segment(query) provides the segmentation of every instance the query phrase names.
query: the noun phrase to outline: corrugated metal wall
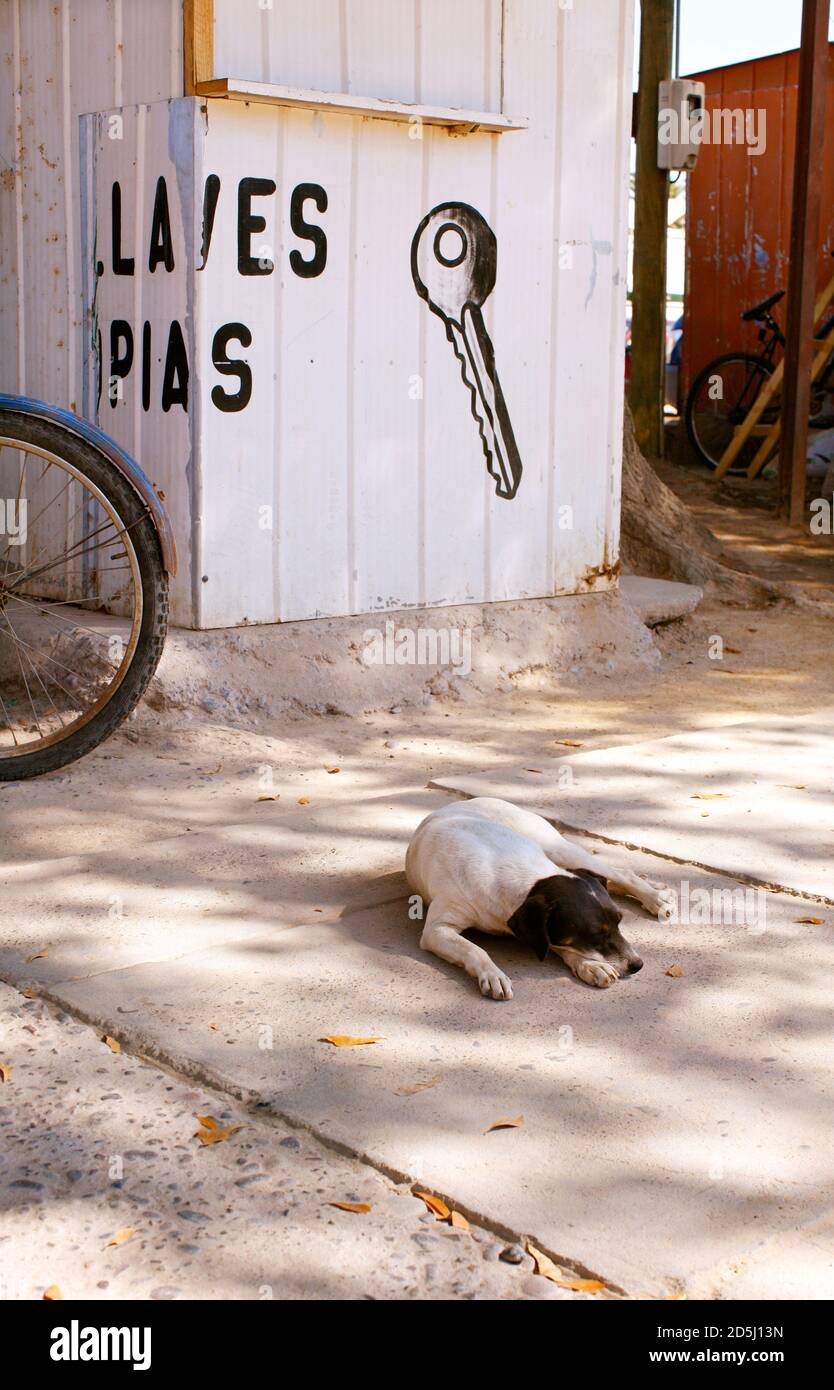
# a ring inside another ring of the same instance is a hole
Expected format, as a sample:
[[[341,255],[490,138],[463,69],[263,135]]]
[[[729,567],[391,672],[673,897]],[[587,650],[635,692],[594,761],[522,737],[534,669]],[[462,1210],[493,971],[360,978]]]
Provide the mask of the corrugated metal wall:
[[[742,145],[703,144],[695,171],[689,175],[687,213],[687,281],[684,342],[684,392],[696,372],[716,355],[737,348],[758,350],[756,325],[741,323],[740,313],[780,288],[787,287],[799,52],[794,51],[695,75],[705,82],[707,110],[722,108],[762,110],[766,113],[766,151],[751,157]],[[822,288],[834,272],[831,251],[834,247],[834,45],[830,45],[828,97],[825,144],[816,157],[817,174],[823,186],[817,287]],[[776,312],[785,327],[785,303]]]
[[[275,3],[270,10],[251,3],[221,1],[215,5],[215,67],[217,75],[429,104],[462,107],[477,110],[501,110],[501,39],[505,10],[519,7],[496,0],[306,0],[302,3]],[[529,7],[535,14],[536,0]]]
[[[277,387],[249,416],[211,416],[211,337],[196,345],[189,442],[173,412],[159,420],[139,407],[134,379],[113,411],[103,404],[100,422],[135,453],[169,498],[184,564],[174,596],[175,621],[202,625],[570,592],[611,586],[619,525],[627,175],[631,101],[632,0],[597,0],[568,7],[551,0],[309,0],[267,8],[216,0],[215,74],[502,111],[530,118],[525,133],[457,136],[429,127],[413,142],[407,126],[361,118],[243,107],[213,125],[230,179],[251,171],[276,178],[280,188],[267,238],[286,259],[288,189],[312,176],[329,188],[328,235],[351,259],[306,287],[303,313],[280,275],[254,282],[259,349],[268,337]],[[1,324],[6,362],[21,361],[3,384],[79,407],[82,362],[76,113],[166,98],[181,91],[180,0],[0,0],[0,43],[18,75],[0,116],[14,163],[4,201]],[[484,310],[514,426],[523,443],[525,482],[511,504],[495,498],[459,374],[441,325],[416,296],[399,243],[433,205],[452,199],[479,207],[499,238],[499,281]],[[191,320],[191,290],[157,276],[148,299],[138,281],[98,287],[101,312],[140,322],[147,308]],[[114,159],[132,208],[125,221],[140,246],[146,237],[155,114],[146,113],[147,146],[108,150],[107,170]],[[201,278],[198,303],[215,319],[239,317],[236,275],[227,281]],[[235,508],[257,500],[275,505],[280,535],[249,537]],[[388,285],[393,307],[384,334],[365,306]],[[233,471],[253,420],[259,425],[249,444],[259,483]],[[422,376],[422,406],[408,400],[408,381]],[[225,455],[222,427],[233,426]]]
[[[0,388],[33,395],[80,411],[82,351],[78,115],[135,102],[158,100],[182,93],[182,0],[0,0],[0,52],[3,77],[0,86]]]

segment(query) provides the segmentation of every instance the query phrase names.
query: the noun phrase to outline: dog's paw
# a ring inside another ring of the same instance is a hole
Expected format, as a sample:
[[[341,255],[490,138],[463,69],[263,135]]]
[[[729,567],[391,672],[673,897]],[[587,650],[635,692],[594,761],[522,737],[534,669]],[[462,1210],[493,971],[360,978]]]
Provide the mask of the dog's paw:
[[[645,909],[660,920],[669,920],[675,908],[675,894],[673,890],[663,884],[651,883],[650,890],[643,898],[642,902]]]
[[[508,976],[492,964],[478,973],[477,977],[480,990],[482,995],[498,1000],[508,1000],[512,998],[512,984]]]
[[[619,978],[617,970],[606,962],[598,961],[580,960],[575,965],[574,972],[579,979],[588,984],[600,988],[607,988]]]

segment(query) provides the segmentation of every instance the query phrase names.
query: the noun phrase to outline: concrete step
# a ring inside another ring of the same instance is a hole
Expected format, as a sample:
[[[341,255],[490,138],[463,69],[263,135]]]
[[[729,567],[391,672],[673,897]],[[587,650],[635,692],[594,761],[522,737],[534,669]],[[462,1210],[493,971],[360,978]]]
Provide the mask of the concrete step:
[[[620,592],[643,623],[649,627],[656,627],[689,616],[698,606],[703,598],[703,589],[691,584],[635,575],[623,575],[620,579]]]

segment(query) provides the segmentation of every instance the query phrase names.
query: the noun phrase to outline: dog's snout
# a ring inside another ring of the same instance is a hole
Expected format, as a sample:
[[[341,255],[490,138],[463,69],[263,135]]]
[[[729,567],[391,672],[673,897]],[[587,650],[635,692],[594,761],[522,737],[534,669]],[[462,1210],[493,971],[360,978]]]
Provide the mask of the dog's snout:
[[[643,961],[638,957],[634,957],[629,961],[628,968],[628,974],[635,974],[643,968]]]

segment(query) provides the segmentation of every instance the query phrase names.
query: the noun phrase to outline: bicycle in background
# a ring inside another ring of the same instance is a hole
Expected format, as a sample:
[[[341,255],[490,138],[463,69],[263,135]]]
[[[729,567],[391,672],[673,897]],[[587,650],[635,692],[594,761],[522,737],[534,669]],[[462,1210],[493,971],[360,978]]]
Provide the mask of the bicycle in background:
[[[0,782],[26,778],[58,769],[89,752],[109,736],[137,705],[158,665],[167,629],[169,575],[176,574],[176,551],[168,517],[150,481],[138,465],[99,429],[71,413],[28,398],[0,394],[0,757]]]
[[[700,459],[711,468],[716,468],[735,433],[755,403],[760,392],[775,370],[779,354],[785,347],[785,337],[771,310],[784,296],[785,290],[778,290],[759,304],[741,313],[742,321],[760,323],[758,338],[763,347],[758,354],[741,351],[725,353],[707,364],[697,375],[688,394],[685,406],[685,423],[689,439]],[[834,416],[825,410],[828,393],[834,389],[834,355],[833,351],[812,387],[809,423],[818,429],[834,425]],[[761,444],[759,434],[751,434],[742,446],[728,471],[731,475],[746,473]],[[778,391],[762,412],[759,423],[762,428],[773,426],[781,412],[781,399]],[[815,337],[824,339],[833,324],[831,319],[816,330]]]

